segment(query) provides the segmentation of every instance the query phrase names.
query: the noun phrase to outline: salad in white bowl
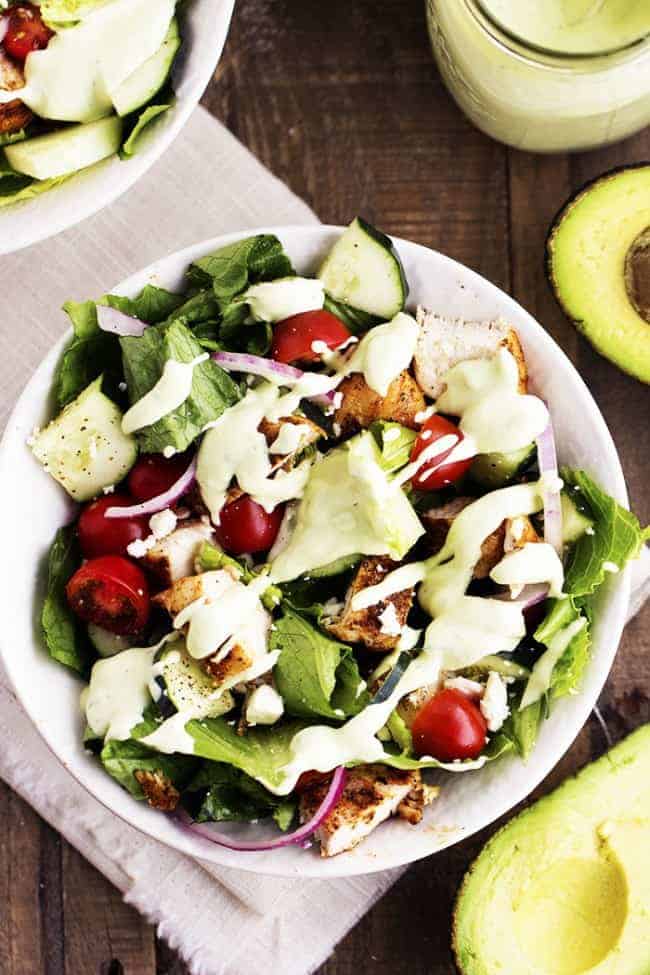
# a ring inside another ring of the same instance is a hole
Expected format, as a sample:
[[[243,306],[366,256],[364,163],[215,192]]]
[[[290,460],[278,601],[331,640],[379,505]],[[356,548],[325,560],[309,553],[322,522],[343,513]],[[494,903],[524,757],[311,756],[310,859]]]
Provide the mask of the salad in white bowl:
[[[516,329],[503,319],[468,321],[447,315],[445,307],[411,307],[400,257],[389,239],[358,218],[336,241],[314,277],[297,276],[279,240],[270,233],[236,241],[192,262],[180,294],[149,284],[136,296],[67,304],[75,335],[57,367],[54,392],[60,412],[29,440],[34,456],[80,507],[52,544],[41,631],[51,656],[87,680],[82,696],[86,746],[130,795],[174,816],[182,827],[238,852],[317,842],[324,857],[350,850],[391,815],[416,825],[439,789],[427,783],[429,769],[467,776],[507,753],[526,759],[556,698],[578,693],[588,670],[599,586],[637,554],[645,536],[636,519],[581,470],[558,468],[550,409],[530,388],[526,357]]]
[[[176,0],[44,0],[40,3],[14,2],[5,5],[0,18],[0,158],[0,205],[7,205],[45,191],[76,172],[117,153],[126,160],[136,152],[143,129],[169,109],[174,99],[171,72],[182,41],[176,13]]]

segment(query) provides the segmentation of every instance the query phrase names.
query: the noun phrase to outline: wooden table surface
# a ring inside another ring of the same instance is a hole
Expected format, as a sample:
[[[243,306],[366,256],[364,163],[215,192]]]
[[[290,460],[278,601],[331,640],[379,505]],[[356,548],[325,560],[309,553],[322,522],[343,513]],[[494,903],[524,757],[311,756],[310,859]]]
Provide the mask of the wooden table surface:
[[[550,219],[569,194],[588,179],[614,166],[650,158],[650,130],[611,149],[572,156],[538,157],[508,150],[473,130],[441,85],[428,49],[422,0],[239,0],[224,56],[203,101],[274,173],[305,199],[325,222],[346,223],[358,212],[386,231],[429,245],[467,264],[515,296],[543,324],[574,361],[604,413],[618,447],[635,509],[643,521],[650,522],[647,452],[650,391],[597,356],[561,316],[545,284],[542,262],[544,239]],[[5,786],[0,785],[0,816],[4,827],[0,852],[0,974],[9,975],[184,975],[186,968],[154,935],[153,931],[85,861]],[[453,975],[449,948],[450,915],[455,891],[466,867],[495,827],[413,867],[338,947],[319,975]],[[627,629],[600,705],[614,738],[650,719],[650,605]],[[566,756],[536,794],[542,794],[604,748],[603,734],[592,718]]]

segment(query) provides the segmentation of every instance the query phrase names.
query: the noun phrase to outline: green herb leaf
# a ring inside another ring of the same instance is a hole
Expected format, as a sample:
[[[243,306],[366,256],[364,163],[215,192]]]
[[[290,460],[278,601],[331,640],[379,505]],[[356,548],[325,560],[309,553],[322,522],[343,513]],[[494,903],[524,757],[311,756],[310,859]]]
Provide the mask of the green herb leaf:
[[[47,592],[42,611],[41,620],[44,637],[50,656],[59,662],[81,674],[87,673],[95,656],[83,625],[70,609],[65,592],[66,584],[81,564],[81,557],[78,547],[74,526],[66,526],[57,532],[49,554]]]
[[[187,787],[188,792],[204,792],[200,805],[194,816],[197,822],[210,822],[231,821],[248,822],[273,816],[281,829],[286,830],[294,818],[296,807],[295,803],[273,794],[252,778],[241,771],[229,765],[215,762],[204,762],[200,770]]]

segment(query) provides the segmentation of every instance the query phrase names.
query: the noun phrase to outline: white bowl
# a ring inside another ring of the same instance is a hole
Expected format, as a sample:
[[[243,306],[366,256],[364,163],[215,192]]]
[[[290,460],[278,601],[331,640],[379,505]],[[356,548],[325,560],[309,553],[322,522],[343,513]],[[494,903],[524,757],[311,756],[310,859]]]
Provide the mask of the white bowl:
[[[594,632],[593,655],[580,694],[557,701],[527,764],[511,755],[478,771],[446,775],[440,800],[427,810],[423,824],[414,828],[397,820],[379,827],[359,848],[329,860],[294,847],[266,853],[235,853],[188,834],[166,816],[133,799],[83,750],[79,702],[80,683],[65,669],[49,659],[40,639],[38,622],[43,594],[44,560],[56,529],[67,520],[71,509],[62,491],[34,460],[24,443],[35,425],[42,425],[51,415],[48,399],[52,376],[67,334],[41,364],[16,405],[0,448],[0,508],[4,513],[4,557],[0,565],[0,585],[5,607],[0,637],[2,659],[19,699],[47,743],[69,771],[102,803],[135,827],[177,849],[211,862],[267,874],[313,877],[353,875],[394,867],[429,855],[464,838],[495,820],[529,794],[568,749],[591,711],[611,666],[625,619],[629,593],[627,573],[611,579],[602,598]],[[396,241],[411,288],[410,303],[418,302],[448,315],[473,319],[503,316],[517,328],[526,352],[532,385],[551,405],[561,462],[588,470],[608,492],[626,505],[626,489],[616,450],[599,410],[572,364],[540,325],[512,299],[472,271],[442,255],[414,243]],[[168,288],[179,289],[189,262],[246,234],[234,234],[207,241],[160,260],[112,290],[133,296],[151,279]],[[341,230],[328,227],[274,228],[299,272],[312,273]]]
[[[122,195],[154,164],[179,133],[199,101],[220,59],[233,11],[234,0],[191,0],[183,6],[181,17],[182,46],[174,65],[172,77],[176,99],[174,105],[158,119],[154,121],[143,135],[138,153],[130,159],[122,161],[113,156],[76,174],[58,186],[31,199],[0,208],[0,254],[11,253],[61,232],[99,211]]]

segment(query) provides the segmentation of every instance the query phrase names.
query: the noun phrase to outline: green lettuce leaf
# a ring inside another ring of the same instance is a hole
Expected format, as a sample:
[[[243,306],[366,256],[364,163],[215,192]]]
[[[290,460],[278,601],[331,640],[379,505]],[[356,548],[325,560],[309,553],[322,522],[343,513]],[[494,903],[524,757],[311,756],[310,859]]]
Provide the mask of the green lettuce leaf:
[[[622,569],[627,561],[637,557],[644,542],[649,536],[649,529],[642,530],[635,515],[623,507],[599,488],[591,478],[583,471],[564,468],[561,472],[561,476],[572,497],[576,495],[581,505],[593,518],[593,534],[584,534],[575,544],[571,552],[565,579],[565,590],[581,604],[593,594],[606,578],[605,564],[610,563]]]
[[[337,720],[359,713],[369,701],[369,694],[364,690],[357,696],[361,681],[357,663],[350,647],[325,636],[300,615],[285,607],[282,618],[275,621],[269,643],[269,651],[280,650],[280,655],[274,669],[274,679],[278,690],[284,700],[286,713],[296,717],[315,718],[322,717]]]
[[[409,462],[412,446],[417,436],[416,432],[396,422],[379,420],[373,423],[369,428],[374,437],[380,452],[380,462],[383,469],[388,473],[393,473],[401,469]]]
[[[240,397],[237,385],[214,361],[208,360],[197,365],[194,370],[191,394],[178,408],[151,425],[137,432],[136,436],[141,450],[150,453],[160,453],[169,445],[182,452],[198,437],[206,424],[216,419]],[[190,362],[202,353],[202,349],[189,328],[179,320],[146,329],[141,337],[120,337],[122,359],[130,402],[134,403],[145,395],[159,380],[166,362],[171,359],[181,362]]]
[[[202,287],[210,286],[218,300],[223,314],[234,297],[238,295],[250,285],[258,282],[288,276],[294,273],[290,260],[285,253],[278,238],[273,235],[257,235],[228,245],[200,259],[190,266],[188,276],[192,282]]]
[[[143,771],[161,774],[168,779],[177,790],[181,791],[195,772],[198,763],[193,757],[179,754],[167,755],[155,752],[133,738],[122,741],[110,740],[103,747],[100,757],[105,770],[115,779],[132,795],[139,800],[145,798],[141,785],[135,777],[135,771]]]
[[[246,736],[238,735],[235,727],[229,725],[223,717],[188,721],[186,731],[194,740],[194,754],[200,757],[234,766],[271,789],[281,786],[284,777],[282,771],[291,758],[291,742],[294,736],[307,725],[303,721],[284,722],[273,726],[248,729]]]
[[[270,792],[254,779],[232,766],[219,763],[206,761],[186,788],[189,793],[202,793],[198,807],[194,813],[194,819],[199,822],[214,822],[229,821],[248,822],[272,816],[283,831],[289,827],[296,811],[296,804],[292,800],[277,796]]]
[[[0,207],[14,204],[21,201],[30,199],[39,194],[46,191],[59,184],[69,177],[65,176],[44,180],[38,180],[14,170],[9,163],[4,153],[0,147]],[[21,133],[14,133],[15,137],[5,137],[2,146],[14,141],[21,141]]]
[[[120,151],[121,158],[128,159],[137,153],[141,147],[139,144],[141,137],[150,124],[156,119],[167,111],[174,103],[173,96],[158,104],[149,104],[138,116],[136,121],[127,137],[123,142]]]
[[[183,301],[183,297],[152,285],[147,285],[138,296],[132,299],[115,295],[106,295],[97,302],[91,300],[82,302],[69,301],[62,306],[71,321],[75,336],[65,350],[58,368],[55,383],[57,402],[61,408],[71,401],[99,375],[104,374],[104,385],[109,395],[117,397],[117,387],[123,375],[120,348],[117,336],[100,329],[97,320],[97,305],[107,304],[137,318],[149,324],[155,324],[167,318]]]
[[[45,642],[50,656],[59,662],[81,674],[87,673],[95,656],[84,626],[71,610],[68,604],[65,592],[66,584],[81,564],[81,559],[74,526],[67,526],[58,530],[49,554],[48,569],[47,594],[42,608],[41,621]]]
[[[73,23],[81,19],[95,8],[103,5],[109,0],[42,0],[39,4],[41,15],[48,24],[60,24]]]

